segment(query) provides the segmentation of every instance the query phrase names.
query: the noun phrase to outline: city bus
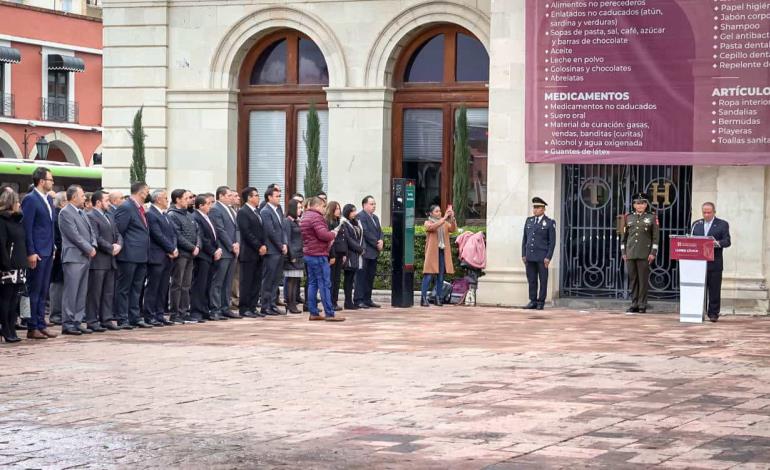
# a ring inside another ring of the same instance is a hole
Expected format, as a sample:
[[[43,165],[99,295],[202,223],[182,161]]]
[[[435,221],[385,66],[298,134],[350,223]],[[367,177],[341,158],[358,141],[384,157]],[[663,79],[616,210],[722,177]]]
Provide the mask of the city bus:
[[[27,193],[32,185],[32,175],[37,167],[44,166],[51,171],[54,181],[54,192],[62,191],[72,184],[77,184],[83,187],[84,191],[91,192],[102,188],[102,170],[101,166],[91,167],[83,167],[68,163],[0,158],[0,187],[9,186],[21,194]]]

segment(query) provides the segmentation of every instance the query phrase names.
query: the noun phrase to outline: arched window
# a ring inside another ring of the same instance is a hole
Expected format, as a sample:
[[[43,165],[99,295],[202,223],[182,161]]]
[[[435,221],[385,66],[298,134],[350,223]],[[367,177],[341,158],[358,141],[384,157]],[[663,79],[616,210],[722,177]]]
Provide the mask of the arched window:
[[[438,203],[444,208],[452,202],[452,191],[454,143],[457,116],[461,105],[466,106],[471,160],[467,170],[469,178],[468,207],[455,209],[464,211],[468,220],[481,222],[486,219],[487,155],[488,127],[488,101],[489,57],[483,44],[469,31],[454,25],[441,25],[422,32],[403,48],[394,68],[394,84],[396,91],[394,98],[392,174],[396,177],[414,178],[417,183],[417,199],[416,210],[418,217],[424,215],[431,204]]]
[[[304,185],[305,163],[307,159],[304,141],[308,111],[311,104],[315,104],[321,126],[321,142],[320,157],[323,170],[324,186],[327,180],[328,116],[325,93],[322,88],[329,83],[328,70],[325,59],[319,47],[307,36],[295,30],[282,30],[262,38],[246,56],[240,73],[239,115],[238,187],[255,186],[262,193],[270,183],[280,184],[284,195],[297,191],[301,192]]]

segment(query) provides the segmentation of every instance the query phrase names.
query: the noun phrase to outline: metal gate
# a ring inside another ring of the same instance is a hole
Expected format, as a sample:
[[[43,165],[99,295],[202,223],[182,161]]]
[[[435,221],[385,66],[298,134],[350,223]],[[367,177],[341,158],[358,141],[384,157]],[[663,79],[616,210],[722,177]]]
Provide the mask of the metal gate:
[[[679,294],[679,279],[678,266],[670,260],[668,241],[671,235],[687,234],[691,221],[691,195],[692,167],[682,166],[569,165],[563,165],[563,191],[564,197],[561,227],[562,236],[561,255],[561,297],[628,298],[628,289],[624,263],[620,251],[620,239],[617,233],[618,217],[631,211],[632,194],[644,191],[650,195],[660,223],[660,241],[658,255],[650,271],[650,298],[676,300]]]

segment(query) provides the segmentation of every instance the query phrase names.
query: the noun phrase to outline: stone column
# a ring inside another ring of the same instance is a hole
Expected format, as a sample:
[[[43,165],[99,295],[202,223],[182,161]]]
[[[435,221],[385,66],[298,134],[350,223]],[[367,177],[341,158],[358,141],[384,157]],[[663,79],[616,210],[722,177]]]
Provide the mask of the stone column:
[[[723,302],[722,313],[768,313],[768,294],[766,272],[767,268],[766,237],[766,218],[768,211],[768,189],[766,171],[758,171],[758,167],[743,167],[724,166],[720,167],[694,167],[693,182],[693,221],[701,217],[701,204],[709,200],[717,205],[717,217],[724,219],[730,223],[732,246],[724,250],[724,264],[722,294]]]
[[[524,305],[528,300],[527,286],[524,266],[521,260],[521,241],[523,224],[530,211],[530,184],[532,180],[528,166],[525,162],[525,13],[524,2],[513,2],[506,0],[493,0],[491,6],[491,49],[490,53],[489,120],[488,203],[487,218],[488,231],[486,276],[481,279],[477,299],[479,303],[489,305]]]
[[[226,184],[233,188],[237,187],[237,139],[238,133],[237,92],[229,90],[168,90],[168,161],[169,167],[174,169],[168,176],[168,184],[170,188],[177,187],[188,189],[196,193],[213,191],[216,187]]]
[[[376,198],[378,206],[377,212],[384,226],[389,224],[390,185],[391,173],[391,114],[393,90],[388,88],[326,88],[330,123],[328,148],[329,162],[329,198],[344,203],[350,202],[360,209],[362,197],[372,195]]]
[[[103,161],[104,167],[103,182],[104,188],[126,190],[129,185],[129,170],[132,160],[132,140],[127,131],[131,128],[135,112],[143,106],[143,123],[145,134],[145,153],[147,169],[147,183],[152,187],[166,187],[167,116],[166,109],[166,94],[168,71],[168,8],[166,0],[150,0],[141,2],[105,3],[103,8],[104,40],[103,87]]]

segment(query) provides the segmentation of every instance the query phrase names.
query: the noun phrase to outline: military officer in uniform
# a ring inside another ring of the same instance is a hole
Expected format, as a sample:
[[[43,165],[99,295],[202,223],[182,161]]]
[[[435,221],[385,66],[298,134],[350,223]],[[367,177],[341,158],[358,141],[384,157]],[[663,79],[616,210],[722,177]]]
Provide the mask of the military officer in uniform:
[[[547,292],[548,268],[554,252],[556,241],[555,220],[545,217],[545,209],[547,205],[544,200],[535,196],[532,200],[533,208],[533,216],[526,219],[522,242],[522,260],[525,264],[529,290],[529,304],[524,308],[543,310]]]
[[[639,193],[633,196],[634,212],[626,214],[621,243],[621,250],[623,259],[626,263],[632,299],[632,305],[626,312],[633,313],[645,313],[647,308],[647,300],[650,270],[650,266],[657,254],[659,243],[659,228],[656,215],[648,212],[649,204],[649,198],[643,193]]]

